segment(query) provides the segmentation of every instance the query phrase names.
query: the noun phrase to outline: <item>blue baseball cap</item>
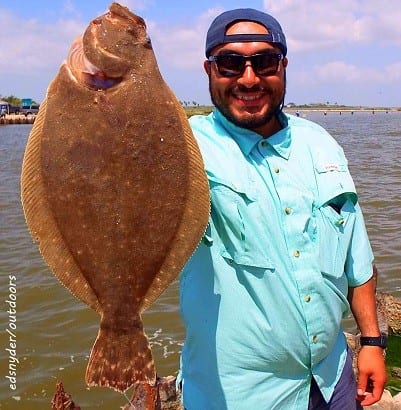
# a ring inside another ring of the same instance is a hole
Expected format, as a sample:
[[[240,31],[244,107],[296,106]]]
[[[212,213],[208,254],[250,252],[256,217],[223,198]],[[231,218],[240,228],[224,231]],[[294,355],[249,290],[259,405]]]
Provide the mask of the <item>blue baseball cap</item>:
[[[206,57],[210,56],[212,50],[217,46],[223,44],[235,42],[252,42],[256,41],[274,43],[281,49],[284,56],[287,54],[286,38],[279,23],[275,18],[268,14],[251,8],[240,8],[224,12],[215,18],[211,24],[207,33],[206,40],[206,46],[205,51]],[[226,35],[227,28],[236,21],[253,21],[265,26],[268,31],[268,34],[240,34]]]

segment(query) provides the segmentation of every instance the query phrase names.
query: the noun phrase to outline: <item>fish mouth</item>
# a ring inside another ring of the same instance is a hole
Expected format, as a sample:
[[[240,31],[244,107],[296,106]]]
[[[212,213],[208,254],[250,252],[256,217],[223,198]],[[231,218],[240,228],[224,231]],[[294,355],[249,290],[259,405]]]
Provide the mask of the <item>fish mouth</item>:
[[[103,16],[111,22],[117,24],[125,23],[129,25],[133,25],[132,24],[141,26],[146,31],[146,24],[144,20],[139,16],[131,12],[128,8],[121,5],[117,3],[112,3],[109,8],[109,11]]]
[[[140,46],[151,48],[150,41],[146,33],[146,25],[143,19],[117,3],[112,3],[107,12],[101,16],[93,20],[83,36],[77,38],[72,45],[67,60],[67,64],[73,79],[91,89],[99,90],[111,88],[121,83],[132,67],[132,63],[133,47]]]
[[[73,43],[70,49],[67,60],[67,67],[72,78],[77,82],[82,84],[91,89],[98,90],[107,89],[118,85],[123,79],[123,75],[115,76],[107,75],[104,71],[97,67],[88,60],[85,55],[82,36],[79,36]]]

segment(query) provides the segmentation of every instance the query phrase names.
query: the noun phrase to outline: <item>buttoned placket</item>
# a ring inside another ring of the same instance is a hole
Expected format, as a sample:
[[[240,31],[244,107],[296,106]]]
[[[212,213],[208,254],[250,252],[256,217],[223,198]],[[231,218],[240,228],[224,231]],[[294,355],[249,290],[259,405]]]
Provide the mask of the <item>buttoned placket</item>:
[[[310,286],[310,278],[305,272],[312,271],[312,268],[308,269],[307,262],[304,257],[308,260],[312,259],[307,255],[309,249],[303,249],[314,245],[311,243],[304,244],[303,233],[299,228],[293,219],[290,222],[289,218],[297,218],[297,213],[296,198],[291,198],[285,194],[287,187],[285,181],[285,173],[283,163],[285,160],[278,155],[266,140],[262,140],[258,145],[258,152],[264,159],[263,163],[269,171],[275,187],[282,210],[283,222],[289,255],[293,268],[293,272],[300,294],[300,301],[303,305],[303,310],[307,326],[307,330],[311,352],[311,365],[314,365],[315,352],[319,349],[319,337],[320,327],[313,301],[313,290]]]

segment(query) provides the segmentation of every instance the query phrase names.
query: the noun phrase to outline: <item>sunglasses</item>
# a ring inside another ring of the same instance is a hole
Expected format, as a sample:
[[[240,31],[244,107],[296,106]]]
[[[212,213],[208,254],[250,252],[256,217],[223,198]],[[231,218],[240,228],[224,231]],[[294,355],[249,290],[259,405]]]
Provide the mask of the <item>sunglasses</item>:
[[[263,76],[270,76],[276,74],[278,70],[280,60],[284,58],[283,54],[267,52],[250,55],[232,54],[223,54],[211,56],[208,57],[208,61],[216,63],[219,74],[225,77],[232,77],[242,75],[246,66],[246,61],[250,60],[253,71],[258,75]]]

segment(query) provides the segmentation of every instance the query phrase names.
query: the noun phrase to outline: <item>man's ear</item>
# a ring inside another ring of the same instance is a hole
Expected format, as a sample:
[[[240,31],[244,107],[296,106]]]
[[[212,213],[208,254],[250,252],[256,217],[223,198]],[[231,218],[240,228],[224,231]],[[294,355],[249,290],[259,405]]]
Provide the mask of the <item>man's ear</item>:
[[[283,67],[286,68],[288,64],[288,58],[286,57],[284,57],[283,62]]]
[[[207,75],[210,76],[211,72],[211,63],[207,60],[205,60],[204,63],[204,69]]]

